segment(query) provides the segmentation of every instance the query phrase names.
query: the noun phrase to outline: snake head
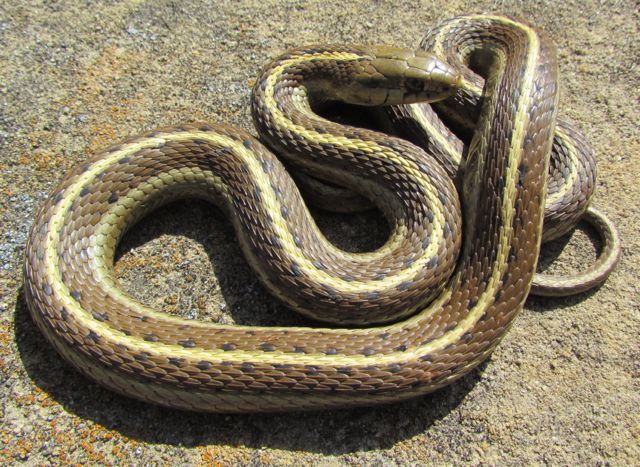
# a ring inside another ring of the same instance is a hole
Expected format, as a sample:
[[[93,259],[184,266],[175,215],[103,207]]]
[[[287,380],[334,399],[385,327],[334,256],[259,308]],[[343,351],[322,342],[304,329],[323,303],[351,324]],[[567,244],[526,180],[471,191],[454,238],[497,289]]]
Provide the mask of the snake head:
[[[421,102],[431,102],[444,99],[456,92],[460,85],[462,79],[460,73],[454,68],[427,51],[406,49],[388,46],[372,46],[367,48],[367,54],[369,58],[357,62],[357,70],[352,81],[340,93],[343,100],[348,103],[363,105],[380,105],[407,104]]]

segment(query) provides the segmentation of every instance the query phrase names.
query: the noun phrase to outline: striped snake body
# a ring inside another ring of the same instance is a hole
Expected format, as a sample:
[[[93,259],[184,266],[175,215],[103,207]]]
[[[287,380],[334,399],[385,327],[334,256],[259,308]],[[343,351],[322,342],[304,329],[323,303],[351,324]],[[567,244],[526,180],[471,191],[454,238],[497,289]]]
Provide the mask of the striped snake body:
[[[25,264],[25,292],[34,321],[60,354],[86,376],[122,394],[166,406],[212,412],[275,411],[330,408],[393,402],[428,393],[461,377],[489,355],[521,309],[529,291],[539,252],[549,158],[555,122],[557,94],[555,51],[547,38],[526,24],[498,16],[475,15],[451,20],[462,32],[459,46],[468,51],[483,49],[489,58],[488,77],[478,124],[466,158],[461,210],[454,184],[436,160],[409,143],[373,132],[334,124],[314,115],[311,104],[336,85],[339,99],[366,104],[404,104],[447,96],[461,84],[457,72],[427,53],[380,47],[316,47],[288,52],[267,66],[254,88],[253,117],[263,140],[277,149],[292,164],[325,180],[333,180],[373,200],[391,223],[388,243],[372,253],[350,254],[338,250],[322,237],[280,161],[260,143],[243,131],[220,125],[196,124],[160,130],[121,143],[73,170],[58,186],[40,210],[28,241]],[[368,319],[380,325],[367,328],[281,328],[230,326],[189,321],[153,311],[119,289],[112,270],[115,248],[125,229],[159,205],[189,195],[212,200],[225,211],[233,223],[246,256],[266,287],[285,303],[311,317],[337,323],[362,324]]]

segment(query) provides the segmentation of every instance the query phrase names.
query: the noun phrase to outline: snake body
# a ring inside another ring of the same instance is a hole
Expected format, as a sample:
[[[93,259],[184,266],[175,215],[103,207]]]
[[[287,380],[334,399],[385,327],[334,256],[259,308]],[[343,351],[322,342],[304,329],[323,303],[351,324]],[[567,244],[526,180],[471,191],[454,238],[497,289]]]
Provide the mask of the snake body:
[[[254,88],[253,117],[263,139],[299,168],[337,182],[373,200],[391,223],[391,236],[383,247],[371,253],[349,254],[334,248],[319,232],[280,161],[258,141],[240,129],[203,123],[158,130],[110,148],[68,174],[39,211],[28,241],[25,262],[25,293],[34,321],[59,353],[86,376],[121,394],[162,405],[199,411],[234,412],[320,409],[394,402],[425,394],[458,379],[487,357],[513,322],[529,292],[539,253],[549,159],[554,131],[557,99],[557,67],[554,48],[545,35],[526,24],[502,16],[478,15],[450,19],[457,47],[469,55],[481,49],[487,58],[485,91],[478,123],[467,154],[462,189],[462,212],[454,184],[436,160],[408,142],[369,131],[334,124],[315,115],[311,104],[336,86],[339,100],[371,104],[403,104],[444,97],[461,84],[456,71],[428,54],[381,47],[320,46],[288,52],[267,66]],[[230,217],[246,256],[266,287],[285,303],[308,316],[332,322],[360,324],[369,319],[382,325],[365,328],[280,328],[229,326],[188,321],[151,310],[119,289],[112,271],[115,248],[124,231],[161,203],[187,196],[198,196],[215,202]]]

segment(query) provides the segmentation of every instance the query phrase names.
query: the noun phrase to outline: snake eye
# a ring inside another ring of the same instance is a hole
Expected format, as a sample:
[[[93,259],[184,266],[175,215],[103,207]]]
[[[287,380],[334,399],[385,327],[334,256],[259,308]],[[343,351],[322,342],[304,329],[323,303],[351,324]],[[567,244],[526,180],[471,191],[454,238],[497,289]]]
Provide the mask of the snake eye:
[[[422,80],[414,78],[408,78],[405,82],[405,86],[409,92],[415,92],[415,93],[423,91],[423,87],[424,83]]]

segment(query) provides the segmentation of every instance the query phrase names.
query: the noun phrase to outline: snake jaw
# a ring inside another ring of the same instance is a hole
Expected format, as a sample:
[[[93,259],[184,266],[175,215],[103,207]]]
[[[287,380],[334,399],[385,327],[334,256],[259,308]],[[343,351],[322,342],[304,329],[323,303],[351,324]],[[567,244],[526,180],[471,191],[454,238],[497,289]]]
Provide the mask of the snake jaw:
[[[460,85],[461,81],[460,75],[451,76],[443,73],[439,76],[437,80],[433,80],[433,74],[430,80],[422,80],[419,78],[405,78],[405,84],[406,90],[402,96],[402,104],[409,104],[440,101],[445,99],[455,94]],[[421,89],[419,86],[423,86]]]
[[[404,73],[404,77],[403,88],[406,89],[404,97],[404,103],[426,102],[431,102],[444,99],[452,95],[460,88],[462,81],[462,77],[459,71],[432,54],[423,52],[407,60],[406,62],[408,66]]]

